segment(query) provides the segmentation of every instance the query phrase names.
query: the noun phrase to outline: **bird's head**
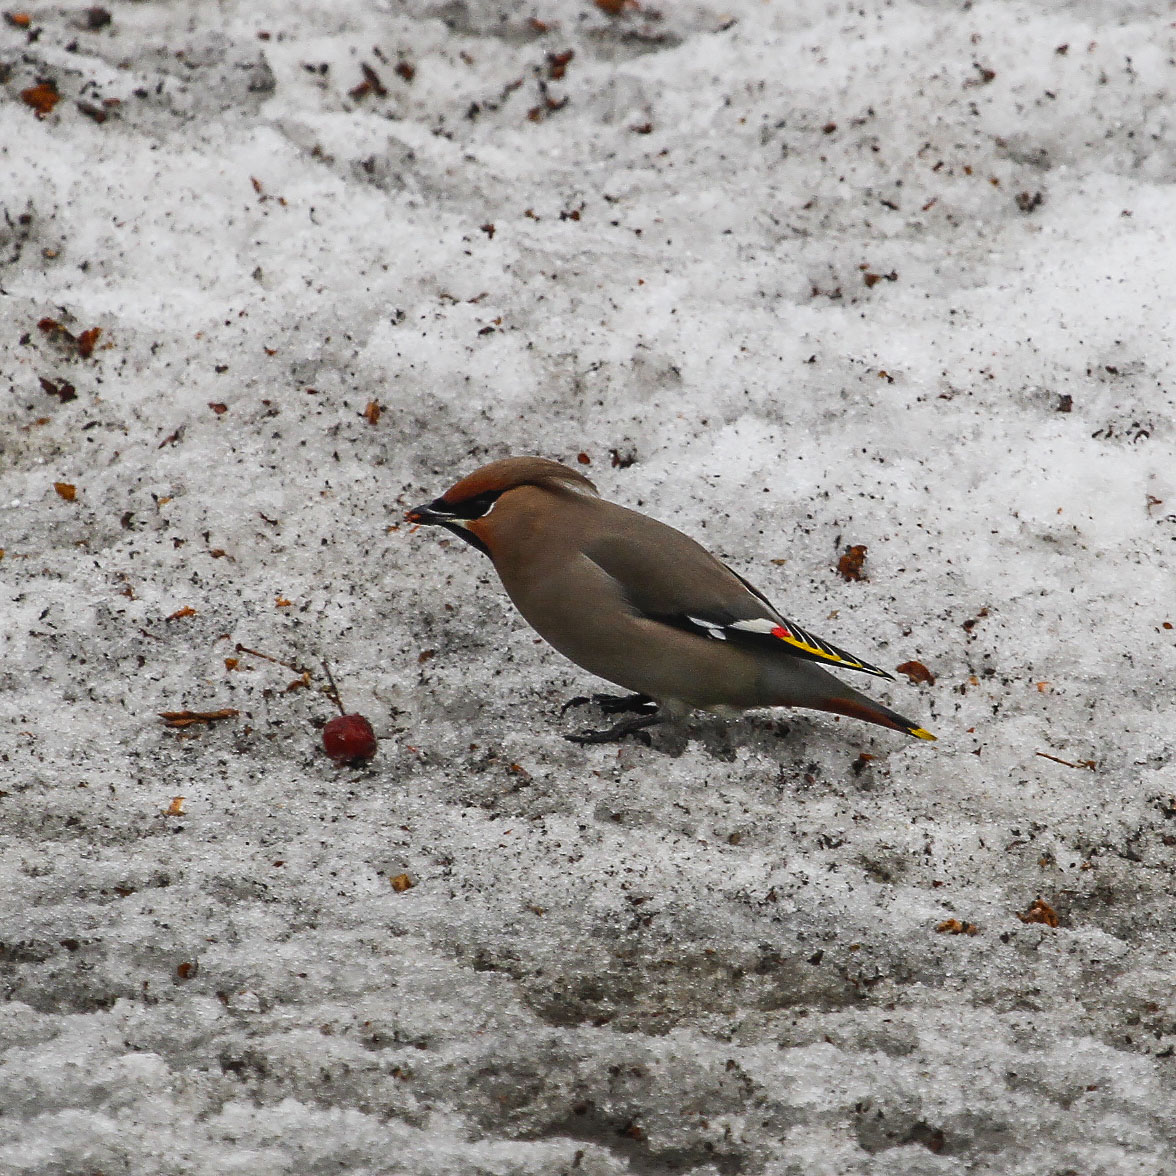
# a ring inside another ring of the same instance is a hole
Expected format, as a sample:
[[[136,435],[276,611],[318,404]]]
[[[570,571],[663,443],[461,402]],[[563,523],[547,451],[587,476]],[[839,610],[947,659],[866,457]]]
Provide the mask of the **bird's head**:
[[[548,459],[533,457],[512,457],[490,463],[464,477],[433,501],[413,508],[405,516],[410,523],[442,526],[485,553],[492,554],[487,544],[489,515],[505,500],[508,505],[511,492],[530,485],[596,495],[596,488],[592,482],[577,471]]]

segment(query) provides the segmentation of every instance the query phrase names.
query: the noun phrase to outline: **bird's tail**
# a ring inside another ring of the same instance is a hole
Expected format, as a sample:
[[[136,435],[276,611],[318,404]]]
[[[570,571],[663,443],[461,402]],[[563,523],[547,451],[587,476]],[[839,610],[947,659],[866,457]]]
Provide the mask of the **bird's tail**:
[[[935,736],[917,723],[874,701],[813,663],[790,657],[761,662],[761,681],[770,705],[804,707],[838,714],[909,734],[922,740],[935,740]]]
[[[819,709],[857,719],[892,729],[898,730],[923,740],[936,741],[936,736],[911,720],[863,696],[854,694],[856,696],[828,698],[820,704]]]

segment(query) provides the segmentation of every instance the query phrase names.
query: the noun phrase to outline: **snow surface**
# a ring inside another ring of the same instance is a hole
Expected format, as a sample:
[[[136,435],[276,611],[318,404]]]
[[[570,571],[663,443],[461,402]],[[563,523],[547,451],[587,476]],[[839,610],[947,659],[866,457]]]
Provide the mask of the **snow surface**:
[[[34,5],[29,24],[0,23],[0,527],[3,639],[0,673],[0,1172],[18,1174],[616,1173],[1116,1176],[1176,1171],[1176,712],[1176,467],[1173,450],[1176,29],[1167,2],[728,1],[603,9],[571,0],[109,2],[111,23],[89,29],[84,6]],[[606,494],[702,539],[806,627],[884,666],[924,662],[935,684],[864,684],[938,733],[936,745],[812,712],[693,720],[642,745],[578,748],[561,736],[599,714],[558,715],[563,700],[601,686],[534,638],[476,551],[401,522],[404,509],[508,452],[578,460]],[[336,769],[319,750],[324,659],[384,740],[368,770]],[[237,709],[214,724],[167,730],[158,711]],[[846,544],[866,544],[868,580],[847,584],[834,567]],[[46,78],[62,98],[41,118],[20,95]],[[1023,921],[1040,898],[1060,925]],[[99,326],[89,359],[72,340]]]

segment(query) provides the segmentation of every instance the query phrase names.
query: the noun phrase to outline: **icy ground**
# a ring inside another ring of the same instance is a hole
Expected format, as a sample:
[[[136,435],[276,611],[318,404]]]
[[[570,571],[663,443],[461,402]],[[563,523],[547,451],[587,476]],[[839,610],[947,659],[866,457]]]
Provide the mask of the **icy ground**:
[[[1135,1176],[1176,1171],[1176,844],[1174,318],[1176,16],[1166,0],[1016,4],[795,0],[644,4],[246,0],[107,1],[109,20],[79,4],[12,8],[0,27],[0,617],[0,1041],[0,1170],[6,1174],[577,1174]],[[641,745],[579,749],[561,735],[598,715],[558,716],[563,700],[600,686],[533,638],[476,551],[400,523],[403,509],[508,452],[577,461],[609,497],[655,514],[707,542],[803,625],[885,667],[922,662],[935,682],[866,685],[941,736],[935,745],[811,712],[696,721]],[[368,770],[336,769],[319,750],[324,659],[384,740]],[[837,557],[864,544],[866,580],[842,580]],[[170,730],[159,711],[239,713]]]

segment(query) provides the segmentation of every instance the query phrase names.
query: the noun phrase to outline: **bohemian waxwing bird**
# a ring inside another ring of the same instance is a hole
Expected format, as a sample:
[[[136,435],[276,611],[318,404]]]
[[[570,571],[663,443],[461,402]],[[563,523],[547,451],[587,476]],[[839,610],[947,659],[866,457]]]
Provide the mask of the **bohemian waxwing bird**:
[[[639,715],[608,730],[567,737],[580,742],[605,742],[661,721],[653,703],[678,712],[698,708],[720,713],[775,706],[810,708],[856,718],[927,740],[936,738],[921,726],[875,702],[827,672],[823,665],[890,678],[888,673],[812,635],[785,618],[757,590],[686,535],[658,521],[602,499],[591,481],[579,472],[545,458],[513,457],[491,463],[464,477],[434,501],[406,512],[410,522],[443,526],[490,557],[506,591],[527,622],[557,650],[591,673],[636,693],[613,709],[637,709]]]

